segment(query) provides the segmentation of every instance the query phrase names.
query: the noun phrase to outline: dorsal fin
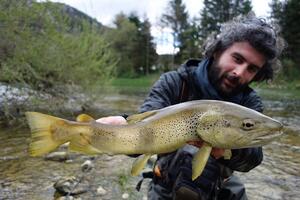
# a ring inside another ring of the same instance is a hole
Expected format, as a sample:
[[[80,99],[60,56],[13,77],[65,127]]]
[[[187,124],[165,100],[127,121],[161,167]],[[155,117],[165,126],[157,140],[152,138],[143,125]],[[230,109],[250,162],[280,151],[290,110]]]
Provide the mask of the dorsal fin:
[[[77,122],[88,122],[96,120],[95,119],[89,115],[85,114],[81,114],[77,116],[76,119]]]
[[[129,124],[136,123],[156,114],[158,112],[155,110],[151,111],[148,111],[143,113],[137,114],[132,115],[130,116],[126,119]]]

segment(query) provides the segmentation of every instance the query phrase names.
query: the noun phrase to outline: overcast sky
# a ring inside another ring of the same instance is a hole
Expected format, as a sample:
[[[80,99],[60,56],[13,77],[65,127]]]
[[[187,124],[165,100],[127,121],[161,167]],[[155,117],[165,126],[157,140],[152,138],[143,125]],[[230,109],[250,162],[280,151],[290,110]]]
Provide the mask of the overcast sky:
[[[149,19],[152,25],[152,34],[155,38],[157,43],[157,50],[159,54],[166,53],[171,53],[169,49],[172,49],[172,38],[170,38],[169,30],[166,29],[162,30],[158,28],[159,21],[162,14],[166,12],[167,7],[170,0],[51,0],[51,1],[64,3],[69,5],[87,14],[96,19],[100,22],[105,25],[111,26],[115,15],[121,12],[128,14],[134,10],[142,19],[145,15]],[[253,9],[257,16],[265,17],[269,15],[270,9],[268,4],[272,0],[252,0]],[[203,6],[203,0],[183,0],[189,13],[191,17],[198,16]]]

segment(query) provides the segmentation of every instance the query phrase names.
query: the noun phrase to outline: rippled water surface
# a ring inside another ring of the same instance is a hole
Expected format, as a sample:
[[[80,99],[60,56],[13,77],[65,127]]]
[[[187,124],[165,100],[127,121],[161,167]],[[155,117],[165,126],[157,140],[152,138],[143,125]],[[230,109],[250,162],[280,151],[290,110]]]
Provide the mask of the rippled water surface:
[[[87,159],[91,159],[91,157],[77,154],[72,154],[70,159],[66,162],[62,162],[48,161],[42,158],[35,158],[29,157],[27,151],[30,138],[29,129],[22,130],[2,129],[0,133],[0,199],[55,199],[56,194],[53,185],[60,177],[73,176],[84,177],[89,183],[89,191],[79,197],[83,199],[121,199],[122,194],[129,193],[129,199],[145,199],[146,194],[145,183],[140,194],[133,189],[140,178],[129,176],[129,171],[133,159],[125,156],[113,156],[101,155],[94,158],[95,168],[90,172],[84,175],[80,170],[80,165]],[[278,141],[272,143],[264,147],[264,160],[262,164],[253,170],[247,173],[237,173],[245,184],[249,199],[300,199],[300,98],[293,98],[292,94],[286,93],[286,94],[268,90],[260,90],[264,100],[265,108],[265,113],[274,118],[283,122],[286,127],[284,136]],[[124,113],[134,113],[145,97],[145,93],[137,94],[126,94],[110,95],[99,101],[99,106],[103,108],[103,112],[99,116],[104,115]],[[103,187],[107,193],[101,196],[96,192],[99,186]]]

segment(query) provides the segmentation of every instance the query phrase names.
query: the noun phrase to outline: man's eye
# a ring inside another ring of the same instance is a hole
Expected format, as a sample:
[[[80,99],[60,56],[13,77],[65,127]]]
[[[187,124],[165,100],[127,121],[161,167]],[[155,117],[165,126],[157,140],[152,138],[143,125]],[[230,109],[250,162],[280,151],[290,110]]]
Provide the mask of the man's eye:
[[[252,73],[256,73],[258,70],[258,68],[253,66],[249,66],[248,69],[248,71]]]
[[[233,56],[235,57],[233,57],[235,62],[239,64],[240,64],[244,61],[240,58],[238,57]]]

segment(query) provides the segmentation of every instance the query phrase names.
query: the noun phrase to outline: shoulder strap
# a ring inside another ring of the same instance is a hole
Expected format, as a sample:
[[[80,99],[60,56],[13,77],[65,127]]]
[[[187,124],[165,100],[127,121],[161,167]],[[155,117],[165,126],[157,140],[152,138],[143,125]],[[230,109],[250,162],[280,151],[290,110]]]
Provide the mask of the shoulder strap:
[[[188,100],[188,93],[189,93],[187,84],[186,80],[183,79],[182,82],[181,91],[179,99],[179,103],[184,102]]]
[[[188,81],[182,78],[182,82],[181,91],[178,101],[179,99],[179,103],[188,101],[189,89],[187,82]],[[189,59],[184,65],[187,67],[198,66],[198,65],[201,61],[202,60],[196,59]]]

